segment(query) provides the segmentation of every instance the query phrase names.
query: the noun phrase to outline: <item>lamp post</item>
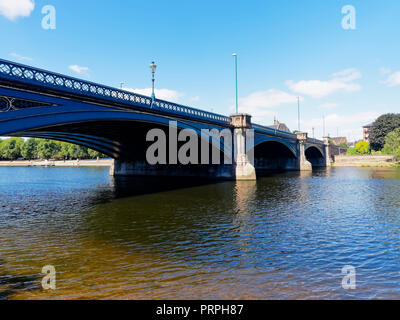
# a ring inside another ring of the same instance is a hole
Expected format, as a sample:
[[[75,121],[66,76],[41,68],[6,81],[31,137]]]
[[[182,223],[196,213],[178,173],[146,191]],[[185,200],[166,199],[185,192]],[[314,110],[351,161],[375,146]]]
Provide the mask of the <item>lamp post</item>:
[[[237,75],[237,55],[238,54],[234,53],[231,55],[234,57],[235,61],[235,78],[236,94],[236,114],[238,114],[238,92]]]
[[[151,96],[153,103],[155,99],[154,87],[155,81],[155,72],[157,67],[154,62],[153,60],[150,66],[150,67],[152,74],[152,96]]]
[[[298,95],[297,99],[298,105],[298,130],[300,133],[300,98]]]
[[[120,82],[120,88],[122,91],[124,83],[124,82]]]

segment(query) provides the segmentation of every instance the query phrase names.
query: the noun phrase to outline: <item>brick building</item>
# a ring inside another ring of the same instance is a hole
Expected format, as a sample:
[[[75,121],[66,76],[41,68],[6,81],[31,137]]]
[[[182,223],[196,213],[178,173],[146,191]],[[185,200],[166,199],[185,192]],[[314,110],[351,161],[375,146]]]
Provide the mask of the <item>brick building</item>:
[[[370,123],[370,124],[363,126],[363,140],[367,142],[371,142],[369,140],[369,135],[371,128],[372,130],[373,123]]]

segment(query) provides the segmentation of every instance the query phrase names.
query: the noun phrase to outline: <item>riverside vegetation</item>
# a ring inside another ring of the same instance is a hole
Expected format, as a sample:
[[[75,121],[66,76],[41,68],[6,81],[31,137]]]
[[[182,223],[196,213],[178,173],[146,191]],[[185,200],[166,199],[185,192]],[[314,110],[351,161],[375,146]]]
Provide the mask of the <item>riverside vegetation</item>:
[[[105,158],[106,156],[99,152],[85,147],[65,142],[43,139],[32,138],[25,140],[22,138],[8,138],[10,139],[0,140],[0,160],[14,160],[23,159],[27,160],[44,159],[48,160],[51,159],[59,160],[78,159],[86,159]]]
[[[388,155],[394,155],[397,160],[400,160],[400,114],[386,114],[379,117],[373,124],[370,135],[370,143],[365,141],[359,141],[354,148],[349,148],[347,152],[348,155],[369,155],[367,154],[377,155],[381,154]]]

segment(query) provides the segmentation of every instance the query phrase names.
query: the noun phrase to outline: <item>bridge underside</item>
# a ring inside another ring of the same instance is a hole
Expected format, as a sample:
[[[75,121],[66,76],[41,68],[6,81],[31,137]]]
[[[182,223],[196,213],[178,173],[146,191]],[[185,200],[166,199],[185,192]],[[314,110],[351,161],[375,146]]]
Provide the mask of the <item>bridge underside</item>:
[[[62,141],[81,145],[99,151],[116,160],[111,172],[116,175],[165,176],[188,176],[210,178],[235,179],[234,165],[224,164],[223,146],[219,152],[220,164],[201,164],[201,152],[199,143],[198,149],[197,163],[184,165],[180,164],[163,164],[149,165],[146,159],[146,151],[153,142],[146,141],[146,135],[152,129],[160,129],[166,133],[167,149],[167,159],[170,159],[169,150],[168,125],[171,118],[140,113],[115,110],[105,112],[103,107],[84,109],[69,108],[65,111],[64,107],[44,106],[30,109],[11,111],[0,114],[0,135],[41,138]],[[296,144],[288,145],[275,139],[267,140],[254,147],[254,162],[257,176],[262,176],[272,172],[278,172],[292,170],[299,170],[299,156],[294,152]],[[305,152],[306,157],[313,167],[325,166],[324,157],[319,149],[311,146]],[[177,121],[177,134],[184,128],[190,128],[199,133],[204,124]],[[215,147],[211,145],[209,163],[212,163],[211,156]],[[181,146],[186,142],[178,142],[178,151]]]
[[[317,168],[326,167],[326,162],[325,157],[319,148],[315,147],[316,146],[311,146],[305,150],[305,154],[307,161],[309,161],[311,164],[313,168]]]
[[[292,170],[298,170],[299,168],[298,157],[294,154],[292,150],[282,143],[275,141],[266,141],[256,146],[254,152],[254,160],[257,176],[262,176],[271,172],[277,172]]]
[[[169,151],[168,126],[166,124],[146,121],[115,119],[117,120],[91,120],[74,121],[70,123],[43,125],[27,130],[14,131],[2,134],[10,136],[32,137],[56,140],[77,144],[99,151],[116,160],[112,170],[114,175],[165,176],[186,176],[230,179],[234,178],[234,167],[228,164],[224,165],[224,153],[220,149],[220,165],[216,164],[203,165],[200,158],[201,152],[199,143],[197,164],[180,165],[182,164],[170,165],[161,164],[149,165],[146,159],[146,151],[153,142],[146,141],[146,134],[152,129],[161,129],[166,133],[167,141],[167,160],[170,156]],[[273,172],[279,172],[293,170],[299,170],[299,157],[285,144],[275,141],[266,141],[254,147],[254,162],[257,176],[263,176]],[[324,157],[319,149],[315,147],[309,147],[305,152],[307,160],[315,167],[321,167],[325,165]],[[213,163],[211,156],[215,147],[211,145],[209,163]],[[178,123],[178,134],[183,127],[183,123]],[[181,146],[186,142],[178,142],[178,151]]]
[[[148,164],[146,157],[146,152],[150,146],[155,142],[146,140],[146,136],[149,131],[153,129],[161,129],[166,135],[166,160],[170,159],[169,149],[169,136],[168,132],[169,128],[166,124],[134,120],[100,120],[80,121],[69,123],[46,126],[24,130],[8,132],[3,135],[12,136],[49,139],[67,142],[84,146],[103,153],[116,160],[112,172],[113,175],[163,176],[188,176],[210,178],[217,178],[232,179],[234,176],[234,171],[231,165],[224,165],[224,157],[223,148],[218,150],[220,164],[212,164],[212,155],[216,148],[210,144],[208,164],[201,164],[200,142],[198,146],[196,163],[184,165],[180,164],[158,164],[152,165]],[[186,126],[178,121],[177,136]],[[180,140],[177,144],[177,151],[186,143]]]

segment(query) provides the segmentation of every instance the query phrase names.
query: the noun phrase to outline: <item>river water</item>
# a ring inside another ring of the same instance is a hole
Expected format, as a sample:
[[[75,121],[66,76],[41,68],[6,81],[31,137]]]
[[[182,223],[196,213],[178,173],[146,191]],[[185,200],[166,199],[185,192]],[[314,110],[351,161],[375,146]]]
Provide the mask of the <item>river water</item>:
[[[300,299],[339,299],[400,298],[400,169],[342,168],[303,173],[294,172],[272,175],[254,182],[222,182],[214,183],[189,180],[143,178],[115,179],[109,177],[107,168],[8,168],[0,167],[0,299]],[[56,290],[42,290],[42,268],[47,264],[56,268]],[[342,287],[342,268],[347,265],[354,267],[356,288],[347,290]]]

